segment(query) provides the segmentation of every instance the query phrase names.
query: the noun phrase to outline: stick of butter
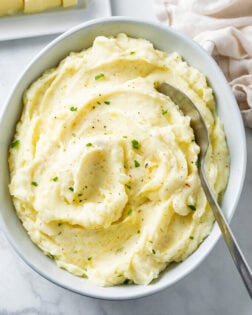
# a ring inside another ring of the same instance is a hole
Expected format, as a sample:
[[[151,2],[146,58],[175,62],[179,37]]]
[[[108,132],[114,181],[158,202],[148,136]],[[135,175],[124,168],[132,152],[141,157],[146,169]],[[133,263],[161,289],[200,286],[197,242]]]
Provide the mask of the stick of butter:
[[[23,0],[0,0],[0,16],[4,15],[8,15],[13,14],[23,9]]]
[[[50,8],[57,7],[61,6],[61,0],[24,0],[24,12],[27,13],[31,13],[44,11]]]
[[[67,7],[76,5],[78,1],[79,0],[62,0],[62,3],[63,7]]]

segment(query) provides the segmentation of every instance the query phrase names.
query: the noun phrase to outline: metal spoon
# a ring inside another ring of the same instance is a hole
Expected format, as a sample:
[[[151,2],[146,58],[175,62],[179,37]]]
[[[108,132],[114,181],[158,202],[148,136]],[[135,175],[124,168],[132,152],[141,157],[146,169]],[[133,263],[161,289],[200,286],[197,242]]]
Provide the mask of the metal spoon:
[[[173,102],[179,106],[183,113],[191,118],[191,126],[194,132],[196,142],[200,148],[200,152],[198,158],[198,168],[200,180],[207,199],[211,207],[217,222],[221,230],[224,239],[236,266],[241,276],[251,298],[252,298],[252,273],[244,256],[237,242],[223,213],[214,196],[214,194],[208,182],[205,172],[204,166],[205,158],[209,144],[209,137],[207,129],[203,119],[197,108],[193,103],[183,92],[166,83],[163,83],[157,87],[158,92],[170,97]]]

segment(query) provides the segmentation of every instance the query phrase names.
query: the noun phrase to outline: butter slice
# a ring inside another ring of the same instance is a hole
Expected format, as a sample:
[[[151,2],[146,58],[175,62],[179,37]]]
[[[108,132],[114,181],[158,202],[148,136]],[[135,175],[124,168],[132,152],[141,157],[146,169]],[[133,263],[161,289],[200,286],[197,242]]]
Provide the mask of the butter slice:
[[[76,5],[78,2],[78,0],[62,0],[62,3],[63,7],[67,7]]]
[[[61,0],[24,0],[24,12],[27,13],[32,13],[39,12],[52,8],[61,6]]]
[[[0,0],[0,16],[5,15],[10,15],[15,13],[23,9],[23,0]]]

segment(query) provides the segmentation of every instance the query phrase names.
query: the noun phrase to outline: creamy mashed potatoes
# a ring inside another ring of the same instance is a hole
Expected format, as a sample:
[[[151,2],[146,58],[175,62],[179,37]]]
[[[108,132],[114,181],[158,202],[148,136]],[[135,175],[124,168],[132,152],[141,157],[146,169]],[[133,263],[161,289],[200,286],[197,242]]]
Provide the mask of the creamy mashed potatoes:
[[[203,116],[210,134],[211,143],[206,163],[207,176],[217,196],[221,195],[226,186],[228,175],[228,152],[222,125],[216,114],[212,90],[207,84],[205,76],[197,70],[189,66],[176,52],[168,54],[154,49],[151,43],[145,40],[129,38],[124,34],[120,34],[115,38],[97,37],[92,47],[79,53],[72,53],[55,68],[46,72],[30,86],[24,97],[24,108],[21,119],[17,126],[15,138],[11,145],[9,159],[11,178],[9,187],[18,215],[32,240],[36,244],[61,267],[76,275],[88,278],[99,285],[109,286],[131,281],[138,284],[149,284],[169,263],[182,261],[196,249],[212,228],[214,217],[201,187],[197,167],[198,146],[195,142],[189,118],[184,116],[170,98],[158,93],[155,88],[156,83],[165,81],[185,92],[197,106]]]

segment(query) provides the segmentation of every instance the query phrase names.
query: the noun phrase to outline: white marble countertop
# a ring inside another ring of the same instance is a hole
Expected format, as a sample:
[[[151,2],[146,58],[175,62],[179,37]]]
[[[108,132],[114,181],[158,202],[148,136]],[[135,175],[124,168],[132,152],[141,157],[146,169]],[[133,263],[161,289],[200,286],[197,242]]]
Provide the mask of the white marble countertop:
[[[94,315],[106,314],[113,315],[124,315],[128,314],[149,315],[173,314],[182,315],[252,315],[252,304],[231,259],[222,239],[210,254],[200,266],[188,276],[173,286],[155,295],[137,300],[116,302],[97,300],[81,296],[58,287],[44,279],[29,268],[17,255],[12,249],[0,230],[0,315],[15,314],[31,315],[35,314],[52,315],[68,314],[75,315],[83,314]],[[19,40],[0,43],[0,106],[3,104],[14,83],[32,57],[56,36],[43,37]],[[252,206],[252,130],[246,130],[248,153],[247,177],[238,207],[231,224],[234,232],[251,266],[252,264],[252,240],[251,236]],[[114,15],[124,15],[151,19],[155,19],[152,7],[152,0],[112,0],[112,11]]]

